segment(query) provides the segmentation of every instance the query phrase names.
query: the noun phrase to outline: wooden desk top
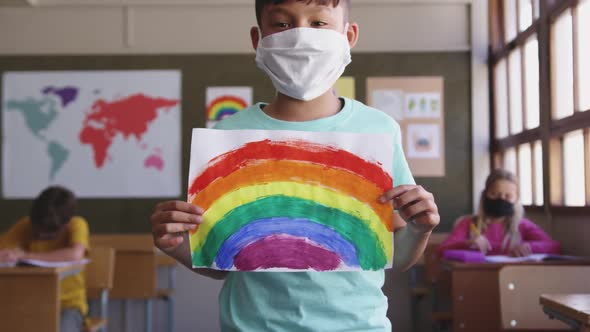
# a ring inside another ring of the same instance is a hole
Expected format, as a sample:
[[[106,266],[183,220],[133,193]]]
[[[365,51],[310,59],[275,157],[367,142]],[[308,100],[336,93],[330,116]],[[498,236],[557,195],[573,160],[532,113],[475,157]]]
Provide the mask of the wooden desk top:
[[[169,256],[161,252],[157,252],[156,255],[156,265],[159,266],[174,266],[178,263],[176,260]]]
[[[590,325],[590,294],[545,294],[540,296],[540,303],[544,306],[582,323],[586,325]]]
[[[81,270],[82,266],[80,265],[72,265],[74,266],[51,268],[44,267],[24,266],[20,266],[0,268],[0,276],[5,275],[50,275],[54,274],[60,276],[67,274],[75,273]]]

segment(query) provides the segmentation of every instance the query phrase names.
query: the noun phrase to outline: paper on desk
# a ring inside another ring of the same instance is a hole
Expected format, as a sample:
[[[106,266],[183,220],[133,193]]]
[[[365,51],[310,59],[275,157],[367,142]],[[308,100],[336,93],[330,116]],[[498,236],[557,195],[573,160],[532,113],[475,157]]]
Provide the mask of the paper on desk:
[[[0,268],[13,267],[17,264],[13,262],[0,262]]]
[[[34,266],[43,267],[64,267],[89,264],[90,260],[89,259],[85,259],[74,261],[51,262],[31,259],[24,259],[19,261],[19,263],[21,263]]]

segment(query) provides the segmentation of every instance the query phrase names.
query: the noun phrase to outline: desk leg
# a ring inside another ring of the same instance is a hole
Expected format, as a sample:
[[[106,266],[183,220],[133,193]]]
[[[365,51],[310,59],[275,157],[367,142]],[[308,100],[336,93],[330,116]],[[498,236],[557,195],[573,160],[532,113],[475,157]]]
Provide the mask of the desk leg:
[[[168,332],[174,332],[174,300],[172,292],[168,297]],[[175,266],[170,266],[168,269],[168,281],[170,291],[175,289],[175,281],[176,273]]]
[[[122,324],[122,331],[130,331],[128,322],[130,319],[129,315],[130,309],[130,305],[129,300],[122,300],[124,306]]]
[[[145,323],[146,332],[152,332],[153,328],[152,326],[153,306],[153,301],[152,299],[148,299],[147,298],[146,303]]]

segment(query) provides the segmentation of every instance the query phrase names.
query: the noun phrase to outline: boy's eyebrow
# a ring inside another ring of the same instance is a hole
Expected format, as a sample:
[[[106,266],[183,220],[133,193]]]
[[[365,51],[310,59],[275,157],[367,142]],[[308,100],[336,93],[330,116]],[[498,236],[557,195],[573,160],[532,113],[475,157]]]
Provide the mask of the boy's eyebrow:
[[[282,7],[278,6],[273,6],[268,9],[268,14],[281,14],[292,15],[293,13],[286,9]],[[309,6],[309,11],[331,12],[332,7],[326,6]]]

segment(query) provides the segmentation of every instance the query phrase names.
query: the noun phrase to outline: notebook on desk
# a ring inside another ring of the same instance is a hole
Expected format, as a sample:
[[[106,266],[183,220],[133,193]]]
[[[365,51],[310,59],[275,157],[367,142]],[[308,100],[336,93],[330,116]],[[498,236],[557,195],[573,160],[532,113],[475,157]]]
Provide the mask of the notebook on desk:
[[[90,261],[89,259],[85,259],[74,261],[51,262],[31,259],[21,259],[23,260],[19,260],[18,265],[32,266],[43,267],[64,267],[81,265],[85,265],[89,263]]]
[[[448,250],[444,252],[443,257],[448,260],[469,263],[480,263],[484,262],[495,263],[507,263],[530,262],[553,261],[578,260],[582,260],[585,258],[574,256],[552,254],[533,254],[521,257],[516,257],[504,255],[493,255],[487,256],[478,251],[466,250]]]
[[[48,267],[52,268],[63,267],[85,265],[91,261],[89,259],[85,259],[74,261],[51,262],[38,260],[28,259],[23,259],[16,262],[0,262],[0,268],[13,267],[18,266],[16,265],[23,266],[27,266]]]

